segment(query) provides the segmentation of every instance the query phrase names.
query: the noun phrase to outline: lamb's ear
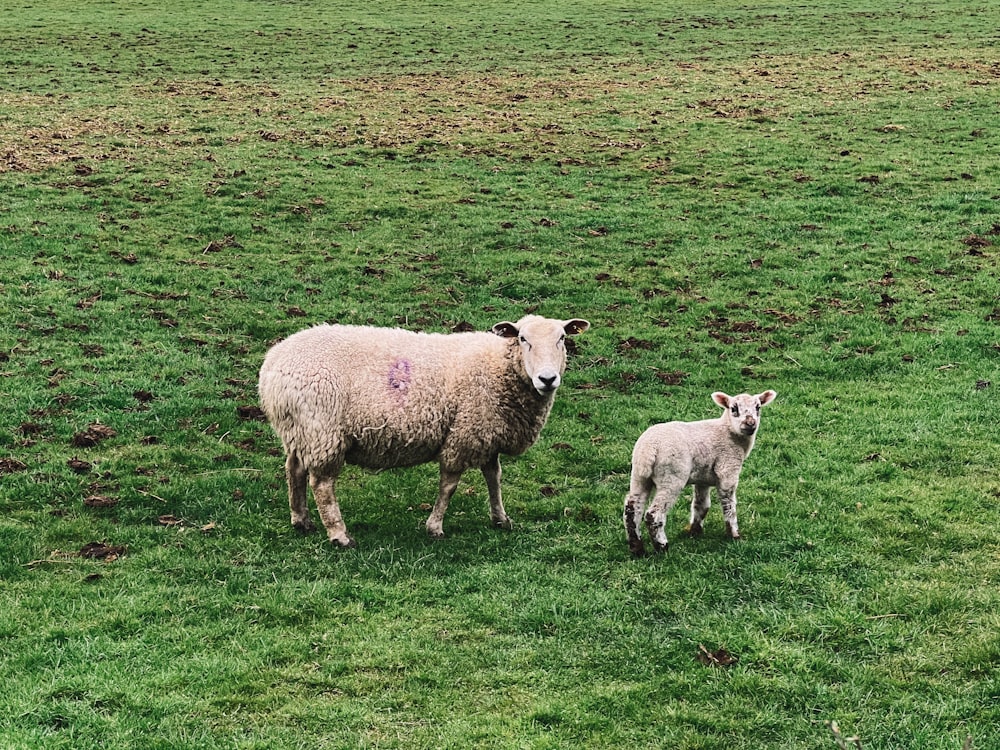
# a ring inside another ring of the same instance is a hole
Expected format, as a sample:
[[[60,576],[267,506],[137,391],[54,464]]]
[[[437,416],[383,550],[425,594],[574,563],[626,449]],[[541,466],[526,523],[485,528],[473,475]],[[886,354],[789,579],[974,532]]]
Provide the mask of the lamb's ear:
[[[575,335],[583,332],[589,329],[590,325],[588,321],[581,319],[573,319],[565,322],[563,327],[564,331],[567,335]]]
[[[762,406],[766,405],[775,399],[777,395],[776,391],[772,390],[767,390],[757,396]]]
[[[723,409],[728,409],[731,401],[731,397],[723,392],[712,392],[712,400]]]
[[[497,335],[504,338],[516,338],[519,334],[519,330],[514,323],[508,322],[501,322],[493,326],[492,331]]]

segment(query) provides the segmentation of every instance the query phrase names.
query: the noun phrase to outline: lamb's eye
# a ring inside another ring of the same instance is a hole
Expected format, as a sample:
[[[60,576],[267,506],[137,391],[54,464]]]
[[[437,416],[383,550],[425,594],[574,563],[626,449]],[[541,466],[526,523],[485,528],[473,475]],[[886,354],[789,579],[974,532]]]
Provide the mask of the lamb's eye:
[[[732,407],[732,412],[733,416],[738,417],[740,416],[740,413],[739,406],[735,404]]]

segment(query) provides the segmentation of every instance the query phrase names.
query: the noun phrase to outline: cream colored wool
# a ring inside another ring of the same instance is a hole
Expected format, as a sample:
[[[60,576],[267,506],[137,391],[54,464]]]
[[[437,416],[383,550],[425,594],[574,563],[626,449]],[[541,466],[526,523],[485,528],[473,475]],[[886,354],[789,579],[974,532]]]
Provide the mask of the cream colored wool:
[[[590,324],[582,320],[558,321],[530,315],[515,324],[499,323],[492,332],[429,334],[395,329],[334,325],[323,325],[301,331],[275,345],[267,354],[260,373],[259,389],[262,408],[285,447],[292,524],[305,531],[313,528],[304,497],[307,476],[330,541],[352,547],[333,489],[344,463],[375,469],[403,467],[437,460],[442,470],[438,498],[427,524],[431,536],[443,537],[442,518],[461,475],[467,468],[480,467],[488,483],[493,523],[509,528],[510,524],[501,502],[499,454],[518,455],[533,444],[546,421],[565,366],[564,336],[584,331]]]
[[[692,422],[672,422],[653,425],[639,437],[633,451],[629,494],[625,497],[623,518],[631,552],[638,556],[645,552],[640,521],[645,520],[655,550],[664,551],[669,547],[664,528],[666,516],[676,503],[685,486],[694,485],[689,531],[694,536],[702,533],[704,519],[710,507],[710,487],[717,489],[728,533],[733,539],[740,539],[736,508],[736,491],[743,464],[753,447],[760,422],[760,408],[774,400],[777,392],[769,390],[757,395],[743,394],[732,396],[719,392],[712,393],[712,400],[725,410],[719,418]],[[649,509],[642,514],[652,493]]]

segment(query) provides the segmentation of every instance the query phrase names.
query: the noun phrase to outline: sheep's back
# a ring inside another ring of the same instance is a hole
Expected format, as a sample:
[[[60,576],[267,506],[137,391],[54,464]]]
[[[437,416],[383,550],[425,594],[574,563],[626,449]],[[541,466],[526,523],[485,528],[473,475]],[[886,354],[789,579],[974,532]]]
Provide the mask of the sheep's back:
[[[343,326],[318,326],[295,334],[274,346],[265,359],[260,380],[262,406],[284,442],[296,444],[301,455],[319,444],[319,454],[341,451],[349,462],[374,468],[412,465],[434,459],[448,433],[459,404],[466,380],[482,380],[481,375],[470,371],[491,358],[491,352],[502,350],[505,342],[491,333],[422,334],[396,329]]]

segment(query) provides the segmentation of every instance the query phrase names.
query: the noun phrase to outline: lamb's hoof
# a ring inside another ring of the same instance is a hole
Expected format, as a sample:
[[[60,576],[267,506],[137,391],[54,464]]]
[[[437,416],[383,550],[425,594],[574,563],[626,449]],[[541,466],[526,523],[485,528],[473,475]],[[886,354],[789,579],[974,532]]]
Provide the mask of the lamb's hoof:
[[[307,519],[305,521],[295,522],[292,523],[293,528],[301,534],[305,535],[314,532],[316,528],[314,523],[311,520]]]
[[[741,541],[742,539],[741,535],[738,533],[734,533],[736,534],[731,534],[730,537],[732,541]]]
[[[513,524],[509,517],[504,518],[499,520],[495,519],[492,520],[492,523],[495,528],[501,529],[507,531],[511,531],[513,528]]]
[[[330,542],[341,549],[351,549],[357,547],[357,542],[352,538],[348,536],[344,537],[331,538]]]
[[[444,540],[446,536],[443,531],[434,531],[428,530],[428,536],[431,540],[435,541],[439,541]]]
[[[669,542],[667,541],[661,543],[654,540],[653,545],[654,551],[658,553],[666,553],[669,549]]]
[[[646,551],[644,543],[641,541],[629,543],[629,551],[634,558],[640,558],[646,556]]]
[[[686,532],[689,536],[693,537],[697,537],[703,535],[703,526],[700,524],[691,524],[686,527]]]

